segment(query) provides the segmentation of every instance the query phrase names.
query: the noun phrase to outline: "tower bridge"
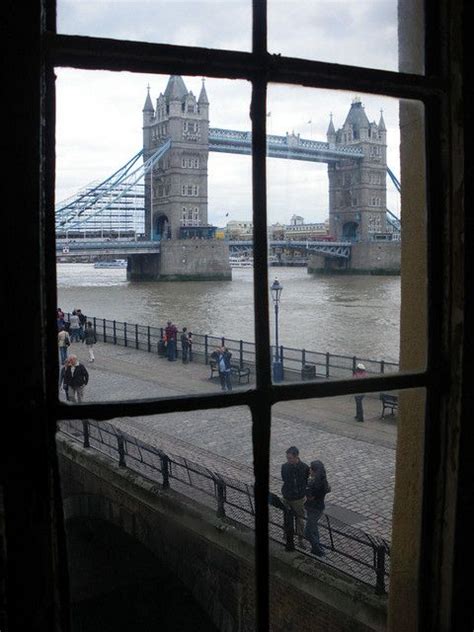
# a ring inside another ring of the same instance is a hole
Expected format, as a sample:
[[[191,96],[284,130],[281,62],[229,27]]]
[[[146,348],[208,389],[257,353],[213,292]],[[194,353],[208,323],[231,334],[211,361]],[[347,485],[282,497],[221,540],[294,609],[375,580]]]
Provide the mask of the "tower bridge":
[[[198,98],[187,89],[181,76],[173,75],[153,106],[149,89],[143,109],[143,148],[127,164],[104,181],[59,206],[56,212],[57,236],[67,237],[84,226],[114,213],[125,215],[133,206],[142,205],[144,220],[144,242],[157,245],[153,252],[139,252],[131,244],[129,254],[128,276],[132,279],[224,279],[232,277],[228,260],[229,244],[215,238],[215,228],[208,223],[208,152],[252,155],[252,132],[209,127],[209,102],[204,81]],[[400,252],[400,220],[386,208],[386,174],[400,190],[400,184],[386,163],[386,129],[382,113],[378,123],[369,121],[360,100],[354,99],[342,128],[335,130],[331,114],[325,142],[304,139],[294,133],[283,136],[271,135],[267,137],[268,157],[326,163],[329,182],[329,219],[331,242],[287,244],[283,247],[313,252],[313,270],[346,270],[370,272],[382,268],[398,271]],[[239,246],[234,242],[229,246],[234,250]]]

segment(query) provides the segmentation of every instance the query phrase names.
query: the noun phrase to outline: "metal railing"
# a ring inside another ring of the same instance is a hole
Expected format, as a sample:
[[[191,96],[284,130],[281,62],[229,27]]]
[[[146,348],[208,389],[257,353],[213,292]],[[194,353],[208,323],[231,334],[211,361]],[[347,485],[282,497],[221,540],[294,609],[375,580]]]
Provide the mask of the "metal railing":
[[[159,484],[164,489],[171,489],[215,510],[217,516],[222,519],[250,529],[254,529],[255,506],[253,485],[214,471],[186,458],[162,451],[119,429],[111,423],[88,420],[68,420],[60,422],[59,428],[61,432],[79,442],[86,448],[95,450],[105,455],[122,467],[135,471],[147,479]],[[381,538],[372,536],[325,514],[319,524],[321,545],[326,554],[321,562],[374,588],[377,594],[385,594],[389,580],[390,550],[388,542]],[[269,534],[272,540],[284,546],[287,551],[296,551],[309,557],[314,558],[305,548],[295,543],[295,513],[285,506],[277,494],[272,491],[269,498],[270,510]],[[270,487],[277,488],[276,478]]]
[[[319,379],[342,378],[352,374],[359,362],[365,364],[368,375],[377,375],[396,372],[400,368],[397,363],[360,357],[355,355],[350,356],[289,347],[281,345],[279,357],[283,365],[284,378]],[[142,325],[95,317],[86,317],[92,323],[99,341],[164,355],[163,343],[165,328]],[[208,365],[211,354],[217,346],[226,345],[232,355],[232,360],[242,368],[247,367],[251,369],[255,367],[255,343],[242,340],[192,332],[192,349],[190,359]],[[177,352],[179,354],[180,340],[178,331]],[[275,349],[272,345],[272,357],[275,357]],[[70,314],[66,313],[64,319],[69,320]]]

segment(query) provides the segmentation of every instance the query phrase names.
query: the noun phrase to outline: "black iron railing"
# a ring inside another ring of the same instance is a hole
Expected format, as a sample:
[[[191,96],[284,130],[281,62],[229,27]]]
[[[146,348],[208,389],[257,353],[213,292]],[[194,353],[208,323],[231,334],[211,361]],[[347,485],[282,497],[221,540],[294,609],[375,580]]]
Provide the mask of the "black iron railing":
[[[288,378],[317,379],[342,378],[352,374],[359,362],[364,364],[369,375],[377,375],[396,372],[400,368],[397,363],[360,357],[294,348],[281,345],[279,356],[283,365],[283,370]],[[159,354],[163,354],[164,328],[129,323],[95,317],[86,318],[92,322],[98,339],[104,342]],[[255,343],[247,341],[192,332],[192,343],[191,360],[208,365],[211,354],[217,346],[226,345],[232,355],[232,361],[239,364],[241,368],[246,367],[253,368],[255,364]],[[180,345],[179,332],[176,353],[179,353]],[[70,316],[69,312],[65,317],[67,322]],[[275,356],[274,346],[271,357]]]
[[[165,489],[170,488],[214,509],[219,517],[250,529],[254,528],[255,510],[253,485],[211,470],[183,457],[167,453],[119,429],[109,422],[97,422],[89,420],[69,420],[60,422],[60,431],[79,442],[86,448],[93,449],[109,457],[121,467],[128,468],[159,484]],[[326,554],[322,562],[374,588],[379,595],[386,592],[389,576],[390,549],[388,543],[382,538],[371,536],[325,514],[319,524],[322,547]],[[295,514],[284,505],[277,494],[272,492],[269,497],[270,511],[270,539],[285,546],[287,551],[297,550],[302,554],[313,557],[306,549],[295,543]]]

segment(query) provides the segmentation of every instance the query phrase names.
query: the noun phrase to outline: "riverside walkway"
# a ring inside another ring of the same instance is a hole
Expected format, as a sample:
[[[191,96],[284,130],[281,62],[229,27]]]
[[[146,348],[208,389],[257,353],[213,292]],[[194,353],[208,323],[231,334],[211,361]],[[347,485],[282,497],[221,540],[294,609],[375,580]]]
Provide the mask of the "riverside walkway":
[[[285,459],[285,451],[291,445],[299,446],[301,458],[307,463],[316,458],[325,462],[332,491],[327,498],[327,514],[368,533],[391,540],[391,520],[393,500],[396,436],[396,417],[380,419],[381,403],[375,394],[364,399],[365,423],[357,423],[354,418],[355,407],[353,397],[347,396],[280,403],[274,408],[271,445],[271,489],[278,493],[281,486],[280,468]],[[228,409],[199,411],[130,418],[125,417],[112,421],[115,426],[151,445],[184,457],[248,483],[253,483],[250,411],[243,406]],[[171,362],[154,354],[99,342],[94,347],[96,361],[90,364],[86,345],[73,342],[68,353],[75,353],[89,371],[90,379],[85,391],[85,401],[105,401],[219,392],[219,379],[209,380],[210,368],[200,363]],[[235,389],[247,389],[247,385],[236,385]]]

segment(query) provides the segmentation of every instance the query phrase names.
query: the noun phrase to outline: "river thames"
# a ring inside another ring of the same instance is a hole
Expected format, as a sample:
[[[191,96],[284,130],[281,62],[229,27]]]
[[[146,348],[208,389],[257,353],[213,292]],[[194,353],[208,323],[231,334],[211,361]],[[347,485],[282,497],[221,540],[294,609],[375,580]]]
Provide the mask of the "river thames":
[[[79,307],[86,315],[159,327],[171,320],[180,328],[184,326],[195,333],[218,335],[250,341],[254,341],[253,306],[253,278],[251,269],[233,269],[233,281],[209,282],[131,283],[126,280],[126,269],[95,269],[93,264],[74,264],[62,263],[57,265],[58,285],[58,306],[67,312]],[[270,268],[269,279],[277,278],[284,287],[279,312],[280,344],[292,347],[395,362],[399,360],[400,277],[384,276],[313,276],[308,274],[306,268]],[[271,309],[271,334],[274,336],[273,309]]]

